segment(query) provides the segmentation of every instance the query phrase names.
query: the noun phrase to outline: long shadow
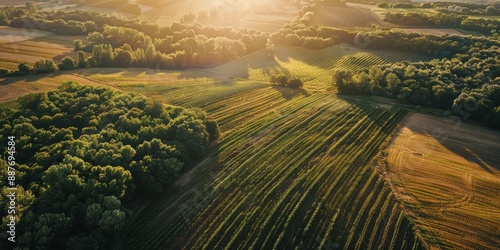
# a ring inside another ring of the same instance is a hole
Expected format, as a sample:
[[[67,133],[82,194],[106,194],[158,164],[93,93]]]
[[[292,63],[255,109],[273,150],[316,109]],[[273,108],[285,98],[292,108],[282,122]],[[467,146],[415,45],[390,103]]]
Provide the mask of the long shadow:
[[[392,107],[387,108],[381,107],[386,104],[383,104],[376,101],[370,100],[371,97],[363,96],[358,96],[338,94],[337,97],[342,100],[350,104],[351,106],[356,107],[371,120],[376,124],[381,127],[386,121],[382,119],[378,119],[381,117],[374,111],[377,109],[381,109],[390,110]]]
[[[20,81],[29,82],[34,82],[38,81],[43,78],[53,78],[63,74],[68,71],[58,71],[51,73],[39,74],[27,75],[15,76],[11,76],[0,78],[0,85],[6,85],[15,83]]]
[[[484,127],[479,124],[461,120],[456,117],[448,117],[448,115],[439,116],[432,114],[424,114],[430,119],[423,119],[421,124],[408,124],[406,127],[414,133],[429,136],[433,138],[447,149],[463,158],[469,162],[479,166],[488,173],[493,174],[499,174],[494,172],[500,171],[500,161],[498,161],[500,154],[500,131],[495,130]]]
[[[291,88],[283,86],[273,85],[272,84],[272,88],[277,91],[281,93],[282,97],[286,99],[287,100],[289,100],[297,96],[302,95],[307,96],[311,95],[305,90],[300,88]]]

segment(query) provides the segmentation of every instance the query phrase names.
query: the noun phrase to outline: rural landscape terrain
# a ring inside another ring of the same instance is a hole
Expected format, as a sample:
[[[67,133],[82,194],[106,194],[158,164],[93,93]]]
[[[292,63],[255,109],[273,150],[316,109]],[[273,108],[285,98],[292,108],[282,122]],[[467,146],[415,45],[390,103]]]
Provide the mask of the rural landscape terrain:
[[[32,1],[0,0],[0,214],[1,218],[0,249],[500,249],[500,61],[500,1],[472,1],[251,0],[86,0]]]

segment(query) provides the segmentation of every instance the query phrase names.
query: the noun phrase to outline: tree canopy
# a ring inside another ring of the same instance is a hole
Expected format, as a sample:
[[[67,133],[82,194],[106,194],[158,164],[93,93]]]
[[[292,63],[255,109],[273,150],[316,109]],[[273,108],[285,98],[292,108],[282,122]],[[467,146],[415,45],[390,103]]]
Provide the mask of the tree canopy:
[[[166,106],[157,101],[147,99],[137,94],[115,92],[108,88],[84,86],[74,82],[67,82],[55,91],[23,96],[18,99],[19,107],[15,109],[5,109],[1,111],[0,151],[6,152],[8,136],[16,136],[17,183],[20,191],[17,198],[20,205],[18,228],[18,247],[32,249],[42,246],[53,249],[88,249],[88,245],[104,247],[107,239],[124,226],[131,213],[124,204],[136,193],[157,193],[167,188],[181,170],[199,160],[207,151],[210,141],[218,139],[218,127],[216,122],[207,118],[206,114],[199,110],[190,110],[178,107]],[[5,160],[0,160],[2,178],[7,179]],[[0,188],[1,192],[7,192],[7,186],[2,182]],[[5,220],[7,211],[1,210],[0,214]],[[0,203],[5,208],[7,200],[3,199]],[[7,236],[3,231],[1,238]]]

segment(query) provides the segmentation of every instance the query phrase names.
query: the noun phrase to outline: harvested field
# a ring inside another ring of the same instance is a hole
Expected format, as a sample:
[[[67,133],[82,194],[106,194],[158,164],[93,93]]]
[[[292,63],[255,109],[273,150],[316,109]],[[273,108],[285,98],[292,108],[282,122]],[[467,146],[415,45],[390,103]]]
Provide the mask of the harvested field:
[[[310,24],[312,26],[320,26],[320,25],[336,27],[369,27],[373,24],[380,24],[381,20],[378,16],[371,11],[370,10],[360,9],[352,7],[345,7],[323,6],[318,6],[316,13]]]
[[[76,59],[76,53],[73,49],[73,41],[77,39],[85,40],[85,37],[81,36],[68,36],[54,35],[53,33],[41,31],[21,29],[17,28],[2,27],[0,30],[0,67],[11,69],[16,69],[18,64],[22,62],[34,63],[36,61],[42,59],[51,58],[57,63],[66,56],[70,56]]]
[[[236,28],[240,28],[255,29],[267,32],[274,32],[290,21],[296,14],[298,7],[289,3],[290,2],[282,0],[234,1],[215,1],[190,0],[186,1],[174,1],[163,6],[152,8],[147,8],[143,7],[144,11],[138,18],[151,21],[161,25],[167,25],[175,21],[179,21],[183,16],[191,12],[197,15],[203,14],[206,17],[200,17],[196,20],[203,24],[218,26],[228,26]]]
[[[53,35],[53,33],[44,31],[27,29],[19,28],[15,28],[4,26],[0,26],[0,43],[1,45],[5,44],[21,42],[21,41],[30,40],[38,37],[42,37],[46,36]]]
[[[391,185],[396,196],[403,202],[404,210],[416,224],[417,233],[430,248],[451,249],[497,249],[500,244],[500,202],[498,198],[500,187],[500,164],[498,160],[500,156],[500,133],[450,118],[441,118],[418,114],[412,114],[405,121],[397,134],[388,150],[386,176]]]

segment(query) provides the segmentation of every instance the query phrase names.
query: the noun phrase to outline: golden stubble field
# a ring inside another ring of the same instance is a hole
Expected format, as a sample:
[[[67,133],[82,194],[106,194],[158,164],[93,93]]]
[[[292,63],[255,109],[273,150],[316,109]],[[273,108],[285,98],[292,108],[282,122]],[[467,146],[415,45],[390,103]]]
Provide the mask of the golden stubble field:
[[[0,27],[0,68],[13,69],[17,69],[18,63],[27,62],[32,64],[38,60],[51,58],[58,64],[65,56],[69,56],[76,58],[77,53],[73,50],[73,41],[77,39],[86,40],[84,36],[67,36],[57,35],[50,32],[29,29],[8,27]]]
[[[402,201],[404,209],[416,225],[417,233],[430,248],[451,249],[497,249],[500,244],[500,161],[500,151],[500,133],[454,119],[418,114],[410,114],[400,128],[387,151],[387,167],[384,173],[398,199]]]
[[[149,8],[144,8],[143,13],[137,18],[151,21],[161,25],[168,25],[174,22],[178,22],[185,14],[192,13],[198,16],[197,21],[203,24],[218,26],[228,26],[240,29],[242,28],[255,29],[267,32],[272,32],[276,31],[295,17],[296,13],[299,9],[298,6],[290,4],[290,2],[285,0],[257,0],[253,1],[239,0],[188,0],[186,1],[173,1],[159,7]]]

